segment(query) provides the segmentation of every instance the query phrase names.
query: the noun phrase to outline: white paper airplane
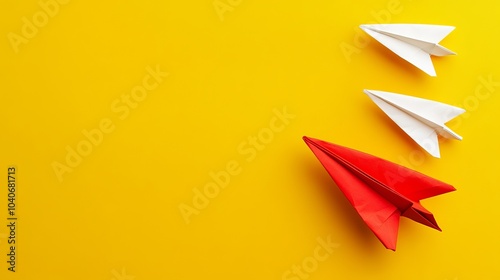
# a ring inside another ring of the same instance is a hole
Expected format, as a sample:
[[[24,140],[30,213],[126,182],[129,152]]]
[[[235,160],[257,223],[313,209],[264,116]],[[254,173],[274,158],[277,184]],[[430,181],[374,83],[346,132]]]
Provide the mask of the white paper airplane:
[[[431,76],[436,76],[436,74],[430,55],[441,56],[456,54],[438,44],[441,40],[449,34],[456,27],[450,26],[419,24],[372,24],[370,25],[360,25],[361,29],[402,58],[406,60],[415,66]]]
[[[438,138],[438,134],[446,138],[454,138],[460,140],[463,138],[447,127],[445,123],[466,111],[464,109],[438,102],[400,94],[374,90],[365,90],[364,91],[386,114],[418,144],[429,153],[433,156],[439,158],[440,156]]]

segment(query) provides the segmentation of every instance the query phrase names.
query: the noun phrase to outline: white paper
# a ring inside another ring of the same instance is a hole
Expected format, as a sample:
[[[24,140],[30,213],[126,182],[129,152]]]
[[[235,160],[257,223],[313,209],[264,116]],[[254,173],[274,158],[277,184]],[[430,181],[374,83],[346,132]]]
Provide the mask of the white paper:
[[[462,137],[454,132],[445,125],[446,122],[465,112],[465,109],[434,101],[400,94],[381,91],[364,89],[364,91],[374,102],[381,109],[417,143],[433,156],[439,158],[440,156],[438,139],[438,135],[448,138],[452,138],[462,140]]]
[[[360,25],[361,29],[402,58],[406,60],[423,71],[431,76],[436,76],[436,74],[430,55],[441,56],[456,54],[438,44],[441,40],[449,34],[455,27],[451,26],[416,24],[372,24],[370,25]]]

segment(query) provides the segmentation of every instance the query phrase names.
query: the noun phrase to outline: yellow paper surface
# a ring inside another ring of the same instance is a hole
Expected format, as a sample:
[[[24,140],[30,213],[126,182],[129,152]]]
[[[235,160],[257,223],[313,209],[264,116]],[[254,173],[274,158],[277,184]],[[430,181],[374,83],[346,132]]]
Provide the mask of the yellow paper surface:
[[[159,279],[492,279],[499,276],[499,156],[500,58],[498,54],[500,7],[492,0],[477,2],[414,0],[334,1],[251,1],[247,0],[193,1],[1,1],[0,6],[0,68],[2,136],[0,142],[0,228],[0,279],[142,280]],[[305,135],[347,146],[393,161],[454,185],[458,191],[422,201],[435,216],[443,233],[402,218],[396,253],[385,249],[369,230],[301,139]],[[363,88],[399,92],[463,107],[468,111],[448,125],[464,138],[463,142],[440,139],[442,160],[430,157],[362,93]],[[433,59],[438,77],[431,77],[401,59],[362,32],[359,23],[438,23],[458,27],[441,44],[459,55]],[[15,167],[15,214],[8,216],[8,170]],[[9,271],[10,229],[7,225],[15,220],[15,273]]]

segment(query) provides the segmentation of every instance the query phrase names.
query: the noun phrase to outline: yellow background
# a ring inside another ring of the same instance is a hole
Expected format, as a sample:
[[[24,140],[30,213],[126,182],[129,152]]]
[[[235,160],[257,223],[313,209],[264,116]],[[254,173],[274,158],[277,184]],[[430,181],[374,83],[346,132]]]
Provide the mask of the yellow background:
[[[288,270],[312,258],[320,237],[340,245],[306,277],[313,279],[496,279],[500,276],[499,177],[499,85],[487,87],[480,80],[500,81],[500,57],[498,53],[500,10],[497,1],[378,0],[374,1],[280,1],[220,0],[231,8],[218,14],[212,1],[72,1],[59,5],[59,10],[24,43],[19,45],[17,54],[7,34],[22,34],[23,16],[29,20],[42,9],[37,0],[0,2],[0,71],[2,133],[0,147],[0,174],[13,164],[18,167],[17,273],[7,272],[7,227],[0,226],[0,279],[139,279],[282,279]],[[354,148],[399,163],[454,185],[458,191],[423,201],[444,231],[440,232],[402,218],[396,253],[385,249],[361,220],[300,137],[306,135]],[[442,160],[425,154],[361,92],[363,88],[391,91],[427,98],[463,107],[469,111],[449,124],[451,128],[464,137],[464,141],[441,141]],[[441,43],[459,55],[433,59],[439,77],[429,77],[363,34],[358,24],[381,21],[396,23],[426,23],[452,25],[458,27]],[[52,166],[54,162],[65,163],[67,145],[73,148],[86,139],[81,130],[97,129],[102,119],[110,119],[115,127],[60,183]],[[193,205],[194,191],[213,181],[209,173],[223,171],[229,161],[239,163],[239,173],[186,224],[178,206]],[[111,108],[113,102],[139,85],[156,65],[170,75],[122,120]],[[295,117],[251,158],[237,147],[249,145],[249,138],[268,131],[276,112],[284,109]],[[0,188],[0,224],[6,223],[7,188]],[[353,53],[346,56],[340,46],[350,46]]]

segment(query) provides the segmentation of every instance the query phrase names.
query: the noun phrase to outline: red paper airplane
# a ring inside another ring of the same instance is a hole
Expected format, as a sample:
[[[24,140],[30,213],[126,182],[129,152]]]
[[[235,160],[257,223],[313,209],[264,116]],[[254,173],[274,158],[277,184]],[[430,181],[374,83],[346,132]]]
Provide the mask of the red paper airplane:
[[[304,140],[365,222],[387,249],[395,250],[396,246],[400,215],[441,231],[432,214],[419,203],[419,200],[456,190],[452,186],[407,168],[368,154],[313,138],[303,136]]]

